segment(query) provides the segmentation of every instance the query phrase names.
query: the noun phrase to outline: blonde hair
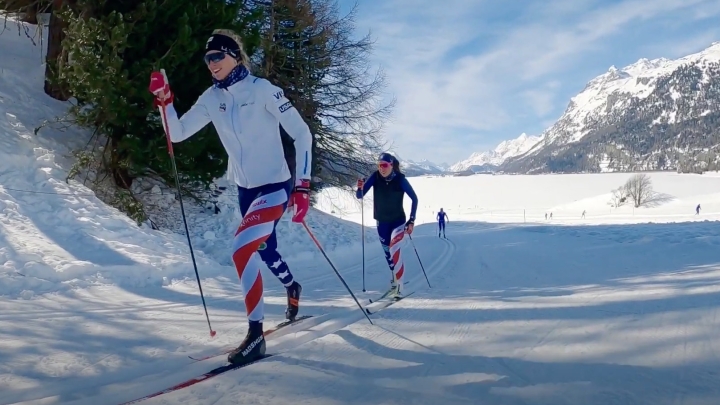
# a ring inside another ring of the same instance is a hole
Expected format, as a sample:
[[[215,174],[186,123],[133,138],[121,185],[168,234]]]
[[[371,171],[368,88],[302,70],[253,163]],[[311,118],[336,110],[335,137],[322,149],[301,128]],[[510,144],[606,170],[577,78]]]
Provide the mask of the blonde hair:
[[[217,29],[212,32],[213,35],[217,34],[224,35],[231,38],[239,45],[240,57],[240,62],[249,70],[251,70],[251,63],[249,58],[244,48],[243,44],[242,39],[239,34],[232,30],[226,29]]]

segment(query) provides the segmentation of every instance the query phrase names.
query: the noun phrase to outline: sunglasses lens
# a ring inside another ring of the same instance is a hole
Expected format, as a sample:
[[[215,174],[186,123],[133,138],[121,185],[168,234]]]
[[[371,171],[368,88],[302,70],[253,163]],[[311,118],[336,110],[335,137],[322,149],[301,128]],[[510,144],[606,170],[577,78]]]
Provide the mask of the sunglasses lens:
[[[386,169],[390,167],[390,164],[386,162],[381,162],[378,164],[380,168]]]
[[[217,53],[213,53],[205,55],[204,58],[205,63],[208,64],[212,62],[216,63],[221,61],[225,58],[226,54],[222,52],[215,52]]]

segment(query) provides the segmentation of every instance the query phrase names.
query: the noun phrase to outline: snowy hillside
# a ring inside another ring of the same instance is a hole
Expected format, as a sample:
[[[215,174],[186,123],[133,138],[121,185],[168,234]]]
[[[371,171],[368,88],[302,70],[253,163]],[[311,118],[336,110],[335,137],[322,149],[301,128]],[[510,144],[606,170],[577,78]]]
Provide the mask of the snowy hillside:
[[[611,66],[607,72],[591,80],[577,96],[573,97],[561,118],[543,133],[540,140],[527,154],[507,162],[501,169],[508,172],[561,172],[674,169],[685,166],[693,170],[696,162],[704,164],[704,169],[716,170],[720,160],[720,133],[715,122],[720,113],[720,104],[716,103],[720,96],[720,41],[700,52],[674,60],[661,58],[653,60],[643,59],[621,69]]]
[[[500,165],[510,158],[522,155],[536,145],[540,138],[536,136],[529,136],[523,132],[518,138],[501,142],[494,150],[473,153],[469,158],[452,165],[449,169],[450,172],[460,172],[469,169],[473,166],[486,167],[496,167]]]

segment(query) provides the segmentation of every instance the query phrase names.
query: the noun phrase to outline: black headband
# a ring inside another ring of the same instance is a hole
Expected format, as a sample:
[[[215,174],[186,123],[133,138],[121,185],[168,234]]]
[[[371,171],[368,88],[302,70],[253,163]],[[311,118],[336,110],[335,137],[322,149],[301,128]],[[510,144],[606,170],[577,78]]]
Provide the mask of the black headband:
[[[206,52],[212,50],[221,51],[226,53],[230,55],[236,59],[240,56],[240,45],[234,40],[230,37],[225,35],[219,34],[213,34],[208,40],[206,44]]]

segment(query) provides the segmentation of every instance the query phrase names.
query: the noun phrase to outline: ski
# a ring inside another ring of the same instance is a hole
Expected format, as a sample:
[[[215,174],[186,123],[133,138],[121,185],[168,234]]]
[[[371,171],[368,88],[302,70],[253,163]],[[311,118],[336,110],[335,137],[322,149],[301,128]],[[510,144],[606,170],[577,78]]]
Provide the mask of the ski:
[[[368,300],[370,304],[380,301],[392,294],[396,289],[397,291],[397,287],[393,286],[384,293],[378,298],[374,300],[370,298]]]
[[[379,297],[375,299],[370,298],[366,299],[368,300],[368,304],[372,304],[380,301],[390,296],[396,295],[397,293],[396,291],[398,287],[396,286],[392,286],[384,293]],[[406,285],[410,282],[409,281],[405,281],[402,285]]]
[[[239,365],[227,364],[215,368],[203,374],[162,390],[125,403],[119,405],[128,405],[137,403],[152,398],[188,387],[230,371],[243,368],[275,355],[269,352],[262,357],[251,362]],[[387,302],[383,302],[378,308],[371,310],[365,307],[368,314],[375,314],[408,297],[414,294],[414,291],[404,295],[387,296],[384,298],[390,298]],[[265,337],[286,327],[297,324],[306,319],[314,317],[314,315],[306,315],[291,321],[285,321],[266,331],[265,330]],[[201,361],[229,353],[234,347],[222,350],[224,352],[200,357],[189,357],[196,361]],[[376,299],[375,304],[380,303]]]
[[[264,356],[253,361],[239,365],[227,364],[216,368],[200,376],[188,380],[166,389],[120,404],[121,405],[128,405],[133,404],[152,398],[188,387],[230,371],[246,367],[262,360],[273,356],[273,354],[265,354]]]
[[[381,311],[402,300],[414,294],[416,292],[414,291],[404,295],[394,295],[390,297],[389,301],[384,305],[374,310],[370,310],[370,309],[366,307],[365,309],[368,315],[371,315]],[[377,300],[376,303],[378,302]]]
[[[266,337],[286,327],[300,323],[302,321],[313,317],[313,315],[306,315],[299,317],[292,321],[288,320],[280,323],[274,327],[267,330],[263,333]],[[191,359],[195,361],[201,361],[227,354],[231,351],[235,349],[235,347],[227,347],[221,350],[223,351],[201,356],[196,357],[192,356],[187,356]]]

